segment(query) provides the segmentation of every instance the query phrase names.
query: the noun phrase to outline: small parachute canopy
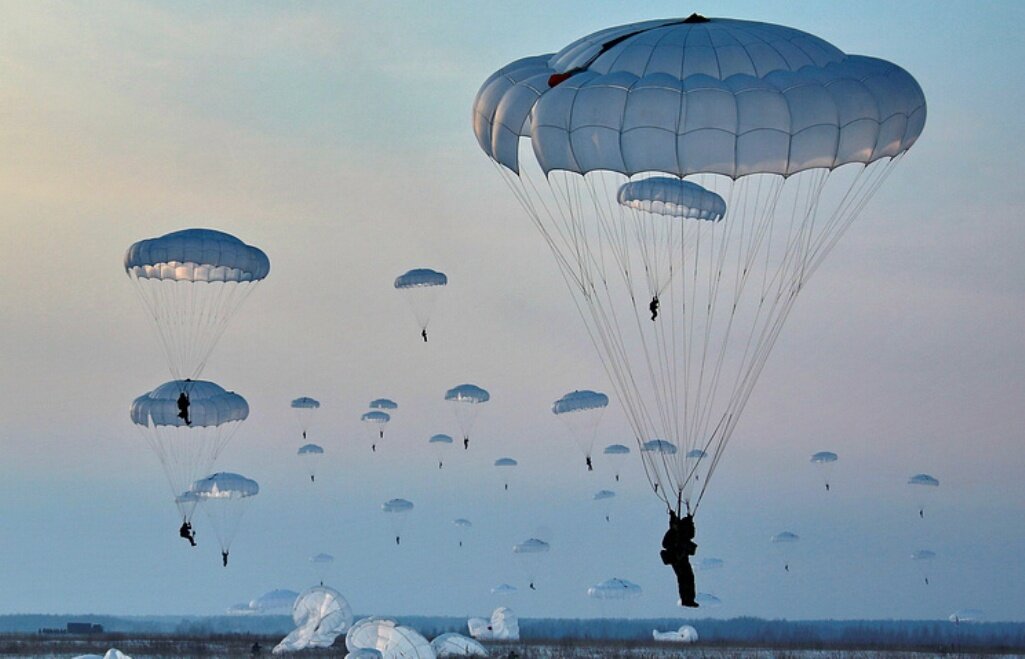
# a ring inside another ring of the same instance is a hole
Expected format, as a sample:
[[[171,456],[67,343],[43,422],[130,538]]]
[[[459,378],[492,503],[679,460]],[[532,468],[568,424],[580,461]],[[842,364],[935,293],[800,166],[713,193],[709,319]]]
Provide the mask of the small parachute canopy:
[[[259,493],[259,486],[256,481],[235,473],[225,472],[218,472],[195,482],[191,489],[192,493],[201,500],[205,501],[215,499],[241,499],[251,497]]]
[[[706,593],[697,593],[695,599],[702,607],[714,608],[722,605],[722,600],[714,594]]]
[[[463,518],[458,518],[453,520],[453,524],[461,528],[468,528],[472,527],[472,523],[470,520]]]
[[[604,489],[599,491],[593,495],[592,499],[596,501],[611,499],[617,495],[614,491]]]
[[[721,559],[713,557],[706,557],[699,560],[696,567],[700,570],[704,571],[717,569],[721,569],[724,565],[724,561]]]
[[[382,504],[382,510],[387,513],[402,513],[410,511],[414,508],[414,504],[407,500],[399,498],[392,499]]]
[[[490,589],[490,593],[498,595],[507,595],[515,593],[518,589],[516,587],[509,584],[504,583]]]
[[[337,591],[327,586],[316,586],[305,591],[296,598],[292,611],[293,620],[297,628],[283,639],[273,650],[274,654],[297,651],[312,647],[326,648],[333,645],[337,636],[345,633],[352,626],[353,616],[349,602]]]
[[[645,452],[652,452],[661,453],[669,455],[673,455],[677,453],[677,446],[674,444],[665,440],[659,439],[655,439],[644,443],[641,450]]]
[[[924,549],[914,551],[911,555],[911,559],[915,561],[930,561],[936,558],[936,553],[930,550]]]
[[[609,400],[607,395],[598,392],[587,390],[577,390],[568,393],[553,403],[552,412],[557,415],[582,411],[587,410],[605,408],[608,404]]]
[[[630,453],[629,447],[619,444],[613,444],[606,447],[603,452],[606,455],[625,455]]]
[[[720,221],[726,213],[726,203],[721,196],[695,183],[671,177],[653,177],[628,182],[619,187],[616,200],[622,205],[637,210],[655,214],[680,218],[713,221]]]
[[[529,554],[549,552],[550,548],[549,543],[535,538],[531,538],[513,547],[513,552],[517,554]]]
[[[310,397],[302,397],[294,399],[291,403],[291,407],[295,409],[319,409],[320,405],[320,402]]]
[[[435,434],[429,438],[428,442],[432,444],[452,444],[454,440],[452,437],[446,434]]]
[[[911,485],[933,487],[939,486],[939,480],[928,474],[921,473],[913,476],[908,480],[907,484]]]
[[[985,617],[982,610],[974,608],[966,608],[964,609],[960,609],[949,616],[948,619],[956,624],[963,623],[974,623],[981,622]]]
[[[514,467],[518,465],[518,463],[515,459],[507,457],[496,459],[493,466],[500,467]]]
[[[445,400],[463,403],[474,404],[484,403],[490,400],[490,396],[489,392],[482,388],[472,384],[462,384],[448,390],[445,395]]]
[[[702,459],[707,457],[707,453],[701,449],[692,449],[685,454],[685,457],[691,459]]]
[[[391,418],[388,413],[376,410],[375,410],[364,413],[361,417],[361,421],[367,423],[380,424],[384,424],[389,422]]]
[[[827,451],[821,451],[812,455],[810,461],[815,464],[820,464],[836,462],[838,460],[838,456],[836,453]]]
[[[328,564],[333,563],[335,559],[332,555],[324,553],[319,553],[315,555],[310,557],[309,562],[315,564]]]
[[[771,537],[771,542],[775,544],[792,543],[799,541],[799,536],[796,534],[788,531],[784,531]]]
[[[431,641],[430,645],[437,657],[468,656],[488,656],[487,650],[478,641],[460,634],[452,633],[446,633],[437,637]]]
[[[387,398],[380,398],[372,401],[368,404],[370,409],[388,410],[393,410],[398,408],[397,403]]]
[[[589,587],[587,591],[587,596],[593,599],[606,600],[615,600],[630,599],[638,597],[642,594],[642,590],[639,585],[624,579],[612,578]]]
[[[324,453],[324,449],[320,446],[315,444],[306,444],[298,449],[297,454],[300,455],[319,455]]]
[[[130,413],[133,423],[140,426],[165,426],[186,427],[185,421],[180,417],[177,402],[182,393],[188,394],[189,406],[190,428],[220,426],[227,423],[244,421],[249,415],[249,406],[245,399],[236,393],[226,391],[220,386],[212,382],[199,380],[172,380],[137,398],[132,403]]]
[[[393,286],[397,289],[401,289],[420,288],[438,286],[445,286],[448,282],[447,276],[443,273],[431,269],[423,268],[411,270],[396,278]]]

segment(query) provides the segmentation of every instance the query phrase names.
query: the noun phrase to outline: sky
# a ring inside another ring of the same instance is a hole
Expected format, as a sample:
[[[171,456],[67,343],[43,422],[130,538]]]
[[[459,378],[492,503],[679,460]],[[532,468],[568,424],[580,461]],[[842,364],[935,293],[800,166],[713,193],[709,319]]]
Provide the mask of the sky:
[[[941,618],[960,608],[981,608],[990,620],[1025,620],[1025,484],[1025,405],[1025,266],[1020,109],[1025,106],[1023,7],[1016,3],[796,3],[737,1],[682,8],[671,2],[303,3],[1,2],[0,10],[0,264],[0,525],[0,613],[213,614],[274,588],[302,589],[315,581],[307,557],[324,551],[337,557],[329,582],[363,613],[482,615],[504,602],[525,616],[592,617],[604,613],[583,595],[588,586],[616,575],[641,584],[645,595],[614,615],[678,616],[673,575],[657,558],[665,511],[647,488],[638,462],[628,463],[607,525],[589,497],[610,482],[606,464],[587,475],[567,431],[550,413],[550,403],[571,388],[609,388],[550,253],[476,143],[470,127],[471,100],[486,76],[518,57],[552,51],[596,29],[638,20],[701,13],[785,24],[818,35],[845,51],[891,59],[916,76],[929,102],[925,132],[801,296],[755,390],[703,506],[698,528],[699,555],[723,558],[723,570],[698,573],[698,590],[717,594],[725,604],[697,615],[805,618]],[[178,521],[158,462],[128,421],[131,400],[170,378],[158,338],[122,268],[123,252],[136,241],[194,225],[224,230],[266,250],[273,268],[223,335],[203,375],[245,395],[252,412],[216,465],[257,479],[262,489],[246,513],[224,570],[201,512],[196,516],[199,547],[192,551],[176,535]],[[439,471],[425,441],[432,433],[458,433],[444,390],[463,382],[479,383],[493,395],[476,422],[473,447]],[[449,274],[425,345],[392,279],[410,268],[427,266]],[[288,401],[306,394],[323,402],[309,436],[326,450],[316,485],[307,482],[294,453],[302,442]],[[380,452],[372,454],[359,418],[370,400],[384,395],[400,403]],[[540,532],[552,540],[533,594],[512,559],[512,545]],[[397,548],[379,504],[396,496],[416,503]],[[614,400],[600,426],[598,443],[634,443],[625,416]],[[905,481],[920,471],[941,479],[922,520]],[[786,575],[768,540],[784,528],[802,535]],[[828,495],[807,457],[820,449],[840,453]],[[939,554],[927,588],[908,556],[925,546]],[[490,463],[508,454],[520,462],[508,494]],[[520,592],[501,602],[488,592],[501,581],[520,585]],[[455,516],[474,520],[462,549],[456,544]]]

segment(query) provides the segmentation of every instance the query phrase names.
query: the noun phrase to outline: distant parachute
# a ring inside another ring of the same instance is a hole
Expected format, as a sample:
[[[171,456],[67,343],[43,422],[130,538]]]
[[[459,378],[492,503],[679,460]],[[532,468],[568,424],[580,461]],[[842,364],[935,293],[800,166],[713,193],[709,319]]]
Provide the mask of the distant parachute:
[[[696,593],[695,601],[702,607],[709,608],[718,607],[722,605],[722,600],[714,594],[706,593]]]
[[[412,309],[424,342],[427,342],[427,328],[436,303],[436,298],[439,291],[448,284],[448,279],[445,274],[431,269],[422,268],[411,270],[400,276],[394,281],[394,287],[403,292]]]
[[[930,585],[931,566],[936,557],[936,553],[927,549],[915,550],[911,555],[911,559],[916,565],[926,585]]]
[[[790,572],[790,561],[791,553],[789,548],[795,543],[799,541],[800,537],[796,534],[789,531],[783,531],[771,537],[771,542],[781,556],[784,563],[784,571]]]
[[[302,462],[305,470],[309,475],[311,482],[315,482],[315,478],[318,466],[324,453],[324,449],[320,446],[316,444],[307,444],[302,446],[298,449],[297,454]]]
[[[512,547],[514,556],[520,568],[528,578],[530,590],[536,590],[535,584],[540,568],[544,563],[551,547],[549,543],[537,538],[530,538]]]
[[[296,629],[285,637],[273,650],[274,654],[298,651],[307,648],[324,648],[331,647],[338,636],[347,632],[352,625],[353,615],[349,602],[337,591],[327,586],[316,586],[305,591],[296,598],[292,611],[292,616]]]
[[[189,491],[198,498],[211,523],[220,544],[224,566],[227,566],[228,555],[242,518],[250,500],[259,493],[259,487],[256,481],[235,473],[225,472],[218,472],[195,482]]]
[[[229,392],[213,382],[198,380],[174,380],[166,383],[134,400],[130,410],[130,417],[160,461],[180,514],[184,521],[190,521],[198,499],[185,493],[193,482],[209,472],[217,458],[249,413],[249,405],[243,397],[233,392]],[[187,396],[188,424],[179,403],[183,396]]]
[[[606,522],[611,522],[611,508],[616,496],[615,491],[604,489],[595,493],[592,497],[592,499],[599,508]]]
[[[630,453],[629,447],[619,444],[612,444],[605,447],[603,453],[607,458],[611,464],[616,482],[620,481],[621,472],[627,458]]]
[[[478,641],[460,634],[452,633],[444,633],[432,640],[430,644],[434,652],[437,657],[478,656],[488,656],[487,650]]]
[[[268,613],[283,610],[291,611],[299,595],[296,591],[285,589],[277,589],[268,592],[250,601],[248,606],[252,611],[260,613]]]
[[[335,561],[334,556],[326,553],[319,553],[309,558],[309,562],[312,566],[321,586],[323,585]]]
[[[952,622],[956,624],[965,623],[976,623],[984,621],[985,616],[982,610],[974,608],[964,608],[953,613],[947,618]]]
[[[810,461],[819,471],[823,479],[826,491],[830,491],[830,477],[833,465],[838,459],[837,453],[827,451],[820,451],[812,455]]]
[[[379,410],[373,410],[362,414],[361,419],[372,442],[372,451],[376,451],[376,445],[378,440],[384,438],[384,429],[387,424],[391,420],[391,416],[387,413]]]
[[[697,562],[696,569],[704,571],[720,569],[724,566],[724,561],[721,559],[713,557],[704,557]]]
[[[462,547],[465,539],[466,532],[473,526],[470,520],[463,518],[458,518],[452,521],[457,530],[458,543],[460,547]]]
[[[504,457],[494,461],[494,466],[498,468],[502,476],[502,481],[504,485],[504,490],[508,492],[510,483],[512,471],[512,468],[517,467],[518,463],[514,458]]]
[[[625,579],[612,578],[594,585],[587,589],[587,596],[593,599],[606,600],[619,600],[636,598],[640,596],[643,592],[640,586]]]
[[[497,595],[510,595],[514,593],[518,590],[515,586],[508,584],[503,583],[490,589],[490,593]]]
[[[234,236],[216,230],[195,228],[173,232],[160,237],[139,241],[129,247],[124,258],[125,271],[134,284],[148,312],[154,319],[173,377],[177,380],[197,378],[228,323],[257,283],[269,274],[270,264],[266,254],[258,248],[247,245]]]
[[[490,393],[482,388],[472,384],[462,384],[447,390],[444,399],[453,403],[453,409],[463,435],[464,448],[468,448],[469,436],[478,413],[480,405],[490,400]]]
[[[446,434],[435,434],[429,438],[428,442],[434,451],[437,457],[439,469],[443,468],[443,458],[445,454],[454,442],[453,438]]]
[[[382,505],[382,509],[387,515],[390,521],[393,534],[394,534],[397,545],[401,543],[401,534],[409,513],[414,507],[413,503],[405,499],[398,498],[387,501]]]
[[[922,473],[911,476],[907,482],[908,485],[914,487],[920,518],[924,518],[924,513],[925,503],[929,493],[939,486],[939,480],[928,474]]]
[[[552,412],[567,424],[576,443],[585,456],[587,466],[589,471],[593,470],[591,458],[597,427],[603,413],[609,402],[608,396],[602,393],[589,390],[575,390],[566,394],[552,404]]]
[[[371,401],[369,404],[369,409],[388,410],[394,410],[398,408],[398,404],[392,400],[385,398],[379,398]]]
[[[316,411],[320,408],[320,402],[315,399],[305,396],[292,400],[290,407],[295,411],[296,418],[300,428],[302,438],[307,440],[307,434]]]

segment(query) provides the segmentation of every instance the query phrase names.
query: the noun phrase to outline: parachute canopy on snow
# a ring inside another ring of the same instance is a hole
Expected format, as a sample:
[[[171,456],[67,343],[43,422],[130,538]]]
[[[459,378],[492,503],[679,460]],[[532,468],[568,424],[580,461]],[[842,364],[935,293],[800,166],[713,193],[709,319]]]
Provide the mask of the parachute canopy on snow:
[[[620,187],[616,198],[620,204],[631,208],[656,214],[682,218],[712,221],[720,221],[726,212],[726,204],[721,196],[693,182],[667,177],[653,177],[627,182]]]
[[[346,635],[346,648],[351,652],[357,652],[367,648],[376,650],[387,659],[411,658],[432,659],[434,655],[431,645],[423,636],[411,628],[399,625],[394,620],[372,617],[362,619],[354,623]]]
[[[352,627],[353,615],[349,602],[337,591],[327,586],[316,586],[306,590],[296,598],[292,611],[293,621],[296,625],[296,629],[283,639],[273,650],[274,654],[297,651],[310,647],[331,647],[338,635],[345,633]]]
[[[437,657],[470,656],[488,656],[487,650],[477,641],[471,638],[455,633],[444,633],[432,640],[430,645]]]

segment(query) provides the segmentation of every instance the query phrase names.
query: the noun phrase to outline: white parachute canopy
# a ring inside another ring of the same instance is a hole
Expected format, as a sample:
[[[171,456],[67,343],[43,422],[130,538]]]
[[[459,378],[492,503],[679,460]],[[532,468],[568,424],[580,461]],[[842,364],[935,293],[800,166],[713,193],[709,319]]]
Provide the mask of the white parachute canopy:
[[[391,531],[396,540],[396,544],[400,544],[401,534],[404,528],[409,513],[413,510],[414,506],[412,502],[405,499],[396,498],[387,501],[381,506],[383,511],[389,519]]]
[[[291,611],[299,595],[296,591],[285,589],[275,589],[264,594],[250,601],[248,606],[252,611],[262,613],[268,613],[283,610]]]
[[[207,515],[218,539],[222,552],[229,552],[230,548],[248,504],[259,492],[259,487],[256,481],[235,473],[227,472],[218,472],[195,482],[190,489],[191,494],[198,499]]]
[[[173,380],[133,400],[130,411],[131,419],[160,461],[177,507],[184,520],[190,520],[198,499],[186,493],[194,481],[209,473],[217,458],[249,413],[249,405],[243,397],[233,392],[229,392],[213,382],[197,380]],[[187,408],[187,420],[182,409],[182,400]]]
[[[494,461],[494,465],[497,469],[501,477],[501,481],[504,485],[504,490],[508,491],[510,483],[512,479],[512,475],[518,465],[518,461],[509,457],[502,457]]]
[[[915,564],[921,575],[926,585],[930,585],[930,577],[932,570],[932,563],[936,560],[937,554],[931,550],[925,549],[914,550],[910,557]]]
[[[910,477],[907,482],[914,492],[916,503],[920,517],[924,518],[924,510],[926,502],[940,485],[940,481],[931,475],[924,473],[920,473]]]
[[[110,648],[104,655],[90,654],[77,655],[72,659],[132,659],[132,657],[122,652],[115,648]]]
[[[370,409],[389,410],[394,410],[398,408],[398,404],[393,400],[385,398],[379,398],[371,401],[368,406]]]
[[[443,458],[454,442],[453,438],[446,434],[435,434],[430,437],[428,442],[437,457],[439,469],[443,467],[444,462]]]
[[[831,477],[833,466],[838,460],[838,455],[830,451],[822,451],[814,453],[809,460],[816,468],[819,472],[823,480],[825,489],[830,491]]]
[[[473,525],[470,520],[463,518],[458,518],[453,520],[453,525],[456,527],[459,546],[462,547],[465,540],[465,537],[468,531]]]
[[[338,635],[343,634],[352,626],[353,616],[349,603],[337,590],[324,586],[317,586],[308,589],[298,596],[292,609],[292,616],[296,629],[285,637],[273,650],[274,654],[297,651],[313,647],[325,648],[332,646]]]
[[[310,477],[311,482],[314,481],[319,465],[323,458],[324,450],[321,446],[312,443],[301,446],[297,451],[300,460],[303,464],[304,469]]]
[[[700,592],[695,595],[695,600],[700,606],[708,608],[714,608],[722,605],[722,600],[714,594]]]
[[[431,269],[420,268],[411,270],[396,278],[393,286],[403,293],[412,310],[418,326],[426,343],[426,331],[436,304],[438,294],[449,283],[446,274]]]
[[[471,638],[455,633],[445,633],[432,640],[430,644],[437,657],[466,656],[488,656],[487,650],[477,641]]]
[[[611,522],[611,510],[617,494],[611,490],[603,489],[595,493],[592,497],[592,499],[601,512],[606,522]]]
[[[514,586],[507,584],[503,583],[490,589],[490,593],[501,596],[506,595],[510,595],[516,593],[518,589]]]
[[[633,599],[639,597],[643,592],[640,586],[628,580],[617,578],[612,578],[594,585],[587,589],[587,597],[598,600],[620,600]]]
[[[588,390],[575,390],[564,395],[553,403],[552,412],[560,419],[566,423],[576,444],[589,462],[592,454],[597,428],[603,413],[609,402],[608,396],[599,392]]]
[[[653,629],[653,639],[656,641],[682,643],[695,643],[698,639],[698,635],[696,629],[689,625],[683,625],[677,631],[660,632]]]
[[[532,590],[536,589],[535,584],[538,574],[545,563],[551,548],[548,542],[535,538],[530,538],[513,546],[514,559],[527,578]]]
[[[291,401],[290,407],[294,410],[297,421],[300,428],[302,438],[306,439],[310,427],[317,410],[320,408],[320,402],[313,398],[304,396]]]
[[[134,284],[147,310],[156,322],[157,330],[174,379],[197,378],[228,323],[257,283],[269,275],[270,263],[264,252],[226,233],[214,230],[194,228],[173,232],[160,237],[139,241],[128,248],[124,258],[125,271]]]
[[[680,448],[675,454],[641,452],[656,495],[674,509],[683,501],[696,510],[797,295],[923,129],[927,114],[924,93],[911,75],[888,61],[845,53],[818,37],[781,25],[693,15],[610,27],[572,42],[558,52],[520,58],[485,79],[474,101],[473,129],[481,149],[491,159],[552,251],[639,443],[658,436]],[[684,456],[693,448],[708,452],[708,467],[697,487]]]
[[[629,447],[621,444],[612,444],[605,447],[603,453],[609,461],[614,473],[615,481],[619,482],[622,469],[630,452]]]
[[[378,439],[383,439],[385,427],[392,418],[389,413],[378,410],[372,410],[362,414],[361,419],[371,439],[375,444]]]
[[[482,388],[472,384],[462,384],[448,390],[445,395],[445,400],[452,403],[453,410],[463,435],[464,443],[464,449],[468,447],[469,436],[479,411],[480,406],[490,400],[490,393]]]
[[[772,536],[770,542],[783,561],[785,571],[789,572],[790,568],[790,561],[793,554],[792,547],[800,540],[800,536],[790,531],[783,531]]]
[[[520,636],[518,618],[514,612],[507,607],[502,606],[495,609],[491,616],[490,622],[482,618],[470,618],[467,623],[469,632],[472,637],[479,640],[519,640]]]
[[[377,650],[384,659],[434,659],[435,653],[427,639],[411,628],[399,625],[393,620],[375,617],[370,617],[356,621],[346,635],[346,648],[352,653],[366,649]]]

